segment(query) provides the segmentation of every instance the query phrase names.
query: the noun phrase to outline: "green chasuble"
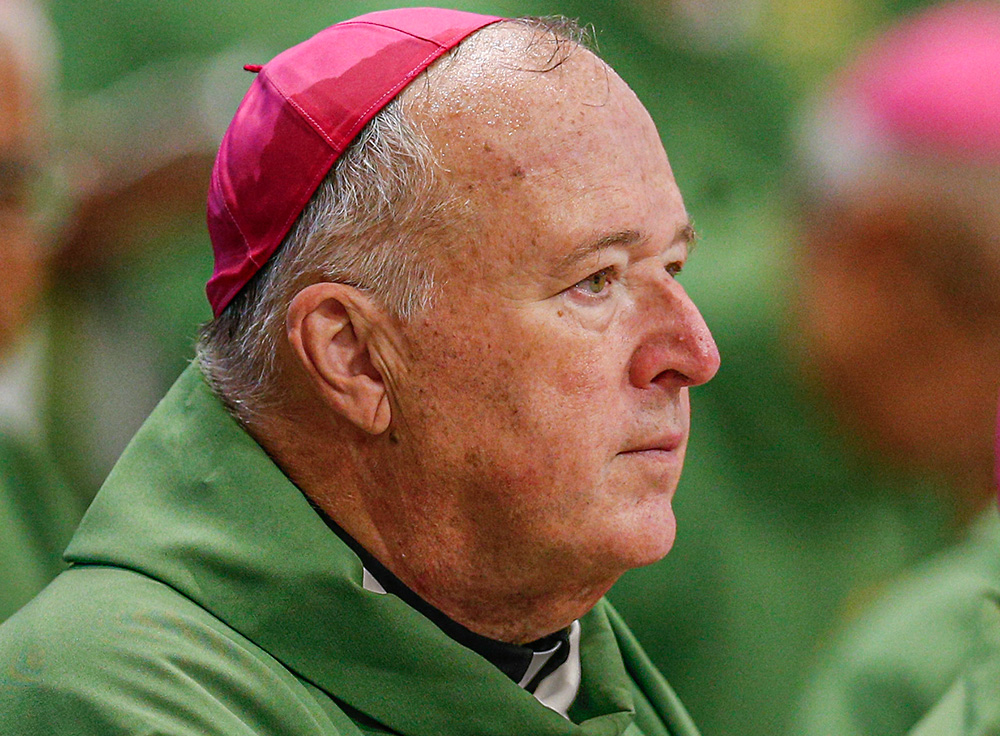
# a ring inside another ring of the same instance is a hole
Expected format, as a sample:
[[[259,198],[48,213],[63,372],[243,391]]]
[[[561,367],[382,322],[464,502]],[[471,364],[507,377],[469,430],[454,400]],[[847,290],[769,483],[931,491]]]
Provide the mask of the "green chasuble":
[[[910,731],[944,695],[959,676],[977,656],[976,650],[984,628],[983,607],[988,591],[1000,588],[1000,518],[992,507],[981,516],[964,541],[913,570],[835,642],[801,702],[796,727],[798,736],[900,736]],[[993,687],[993,698],[1000,706],[1000,679]],[[1000,613],[997,614],[995,628],[1000,630]],[[997,609],[994,601],[986,609]]]
[[[362,586],[362,563],[327,526],[301,493],[213,397],[196,367],[189,367],[132,441],[93,503],[65,555],[73,565],[0,629],[0,734],[21,736],[147,734],[206,736],[245,734],[282,736],[384,734],[440,736],[696,736],[696,731],[679,703],[611,606],[603,600],[581,620],[581,687],[567,719],[545,707],[486,660],[446,636],[432,622],[394,596],[370,592]]]
[[[910,732],[910,736],[998,736],[1000,732],[1000,587],[998,579],[980,595],[981,610],[980,624],[975,635],[969,643],[970,657],[965,670],[931,712]]]

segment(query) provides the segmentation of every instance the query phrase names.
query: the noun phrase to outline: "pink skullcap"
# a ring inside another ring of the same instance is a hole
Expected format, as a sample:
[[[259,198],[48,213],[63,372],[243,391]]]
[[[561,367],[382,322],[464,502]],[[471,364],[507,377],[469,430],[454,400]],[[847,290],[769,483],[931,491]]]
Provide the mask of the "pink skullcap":
[[[854,95],[886,135],[899,143],[939,153],[977,159],[984,156],[1000,163],[1000,3],[979,1],[954,3],[937,6],[904,22],[869,48],[846,72],[844,90]]]
[[[262,67],[248,66],[247,70],[259,72],[224,135],[213,169],[208,198],[208,227],[215,256],[215,270],[205,289],[216,317],[273,254],[335,161],[369,120],[436,59],[476,31],[501,18],[435,8],[410,8],[375,12],[331,26],[302,43],[283,52]]]

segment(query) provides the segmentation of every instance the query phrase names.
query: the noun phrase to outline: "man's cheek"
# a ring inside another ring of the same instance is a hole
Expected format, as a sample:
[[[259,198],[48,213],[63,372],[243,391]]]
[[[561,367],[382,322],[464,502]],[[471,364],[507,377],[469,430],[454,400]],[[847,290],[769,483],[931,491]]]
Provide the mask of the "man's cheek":
[[[554,386],[562,397],[576,401],[592,400],[578,407],[580,411],[598,413],[610,410],[602,396],[606,396],[620,385],[620,376],[616,376],[613,365],[609,365],[613,357],[605,346],[595,341],[574,345],[570,348],[551,355],[554,359],[550,369],[550,375]]]

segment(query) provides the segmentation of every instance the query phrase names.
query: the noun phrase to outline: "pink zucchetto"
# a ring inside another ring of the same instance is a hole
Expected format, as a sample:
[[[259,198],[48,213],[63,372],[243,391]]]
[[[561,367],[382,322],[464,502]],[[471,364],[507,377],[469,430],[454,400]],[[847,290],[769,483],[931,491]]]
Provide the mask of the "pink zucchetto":
[[[331,167],[368,121],[429,65],[474,32],[501,18],[435,8],[408,8],[371,13],[329,27],[308,40],[281,53],[265,65],[245,67],[258,74],[224,135],[212,174],[208,198],[208,227],[215,256],[215,268],[205,290],[216,317],[276,250]]]
[[[882,37],[858,57],[841,78],[841,91],[863,109],[879,133],[902,147],[918,147],[926,152],[973,159],[986,158],[1000,164],[1000,3],[980,1],[945,4],[915,16]]]

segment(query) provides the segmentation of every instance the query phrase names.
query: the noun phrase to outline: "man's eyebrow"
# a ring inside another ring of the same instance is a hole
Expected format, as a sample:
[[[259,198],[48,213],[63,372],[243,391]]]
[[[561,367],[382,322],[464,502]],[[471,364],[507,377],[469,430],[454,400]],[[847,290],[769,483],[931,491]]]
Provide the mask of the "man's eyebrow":
[[[576,247],[559,260],[558,271],[570,271],[581,262],[598,253],[612,247],[623,247],[634,244],[642,239],[642,235],[636,230],[623,230],[603,236],[593,241],[589,241]]]
[[[613,247],[627,247],[640,241],[645,237],[637,230],[622,230],[601,237],[593,241],[589,241],[576,247],[560,260],[557,267],[561,271],[570,271],[581,262],[594,255],[606,249]],[[693,249],[697,240],[697,234],[690,221],[685,221],[677,230],[673,243],[685,243],[689,252]]]
[[[698,241],[698,234],[689,220],[682,225],[677,230],[677,234],[674,239],[675,241],[680,240],[687,243],[688,248],[693,248],[695,243]]]
[[[698,241],[698,234],[689,220],[679,227],[675,238],[675,242],[685,242],[689,254],[695,247]]]

